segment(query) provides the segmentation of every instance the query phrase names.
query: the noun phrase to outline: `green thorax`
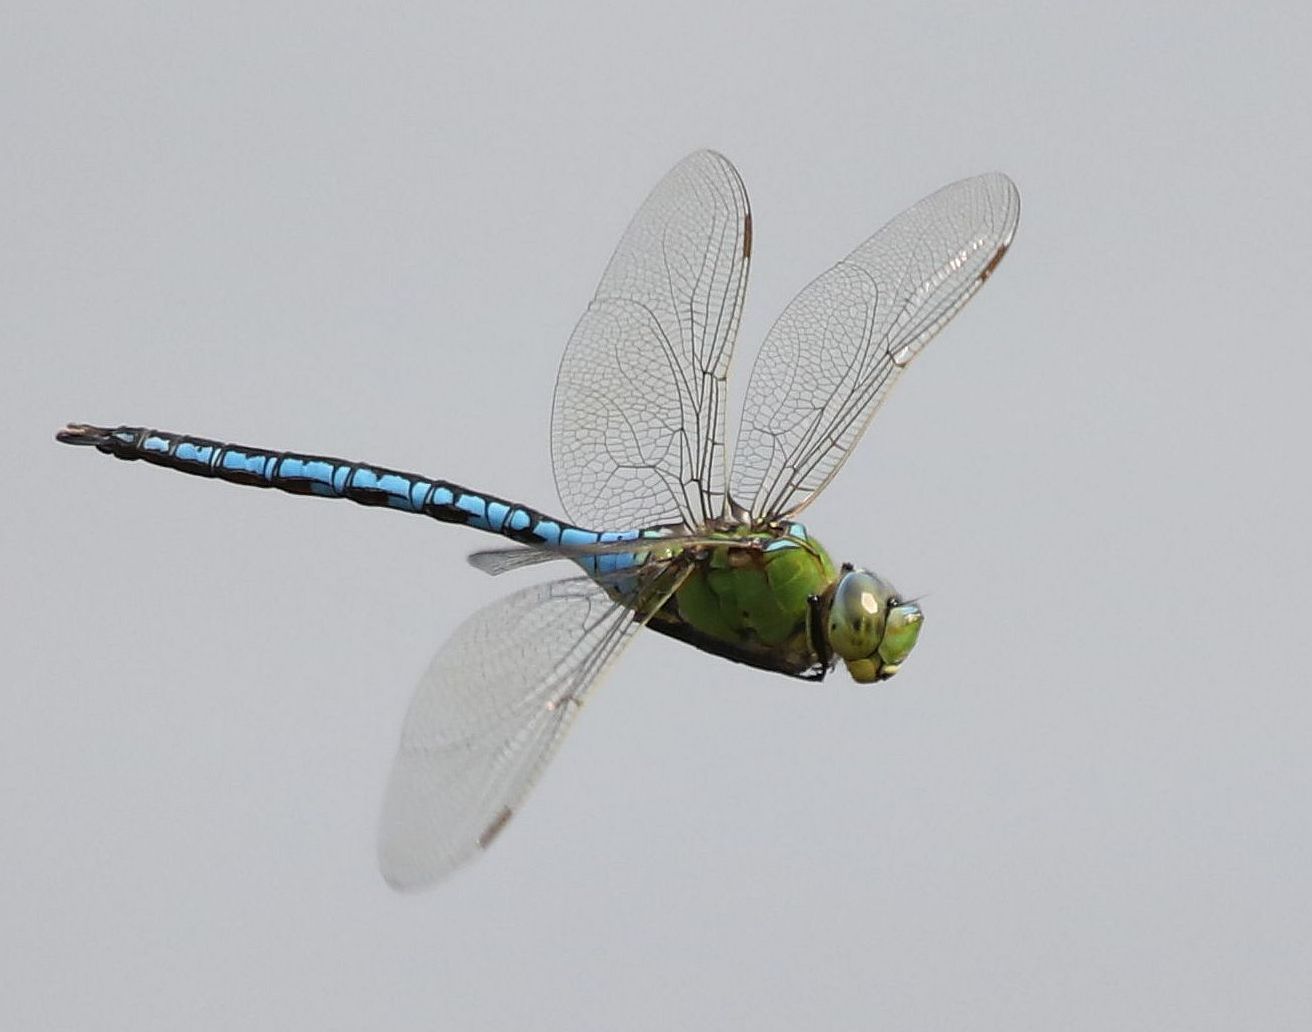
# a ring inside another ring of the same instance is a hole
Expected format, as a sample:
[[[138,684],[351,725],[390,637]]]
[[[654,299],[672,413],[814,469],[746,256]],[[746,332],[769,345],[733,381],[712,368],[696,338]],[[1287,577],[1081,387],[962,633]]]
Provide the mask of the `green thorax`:
[[[824,548],[798,523],[780,525],[777,536],[765,537],[746,528],[724,531],[722,544],[699,548],[692,560],[692,568],[687,578],[649,625],[654,629],[689,642],[705,650],[760,667],[796,675],[821,672],[829,663],[828,649],[815,639],[810,598],[825,595],[837,578],[835,567]]]

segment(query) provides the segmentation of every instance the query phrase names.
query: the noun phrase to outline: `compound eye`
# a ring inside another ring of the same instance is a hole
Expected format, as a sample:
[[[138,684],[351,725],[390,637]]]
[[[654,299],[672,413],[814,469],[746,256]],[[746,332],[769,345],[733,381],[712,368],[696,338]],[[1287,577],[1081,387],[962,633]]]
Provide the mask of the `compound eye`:
[[[891,609],[887,619],[887,627],[880,645],[880,655],[886,664],[895,667],[904,661],[916,643],[923,623],[923,614],[917,605],[909,603]]]
[[[886,611],[879,584],[873,576],[863,571],[854,571],[843,576],[836,587],[830,610],[829,627],[830,644],[838,654],[847,660],[857,660],[871,656],[875,651],[883,634]]]

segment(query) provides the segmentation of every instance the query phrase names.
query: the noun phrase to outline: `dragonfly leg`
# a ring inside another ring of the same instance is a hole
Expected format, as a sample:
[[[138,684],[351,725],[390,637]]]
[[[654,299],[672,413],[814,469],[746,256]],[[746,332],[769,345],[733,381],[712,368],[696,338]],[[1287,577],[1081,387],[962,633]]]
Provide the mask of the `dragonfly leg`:
[[[827,636],[824,632],[823,609],[822,599],[818,594],[812,594],[807,597],[808,619],[808,633],[809,643],[814,654],[820,659],[820,671],[814,680],[822,680],[832,661],[832,651],[829,646]]]

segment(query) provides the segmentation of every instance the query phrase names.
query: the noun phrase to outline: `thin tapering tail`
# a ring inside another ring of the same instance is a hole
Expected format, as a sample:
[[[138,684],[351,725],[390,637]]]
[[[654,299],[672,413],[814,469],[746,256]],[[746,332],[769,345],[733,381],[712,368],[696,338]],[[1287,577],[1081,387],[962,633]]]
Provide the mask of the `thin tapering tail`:
[[[73,422],[55,434],[60,443],[91,447],[129,462],[138,460],[193,475],[302,495],[347,499],[363,505],[385,507],[502,535],[522,544],[568,550],[604,542],[637,539],[638,530],[601,533],[570,525],[523,505],[477,492],[453,483],[371,465],[322,456],[273,451],[139,427],[108,428]],[[579,557],[577,561],[592,573],[629,565],[635,556],[621,553]]]
[[[61,443],[83,446],[93,446],[106,450],[113,451],[107,443],[112,433],[109,429],[85,424],[71,423],[56,433],[56,440]]]

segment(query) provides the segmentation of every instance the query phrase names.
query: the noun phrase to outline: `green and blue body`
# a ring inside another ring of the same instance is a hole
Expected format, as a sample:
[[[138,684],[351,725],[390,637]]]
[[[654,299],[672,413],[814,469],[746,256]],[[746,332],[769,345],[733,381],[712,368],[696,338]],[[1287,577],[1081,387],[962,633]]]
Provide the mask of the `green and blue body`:
[[[798,677],[821,678],[834,660],[819,622],[819,605],[839,576],[831,558],[800,522],[782,523],[759,531],[747,526],[712,527],[691,546],[663,527],[604,530],[581,528],[523,505],[445,481],[360,462],[225,443],[209,439],[137,427],[104,428],[76,425],[60,433],[61,442],[92,446],[121,459],[142,461],[193,475],[302,495],[346,499],[364,505],[393,509],[496,534],[528,547],[560,552],[608,587],[613,597],[623,602],[639,572],[650,563],[678,564],[684,568],[677,587],[654,613],[638,613],[653,630],[738,662]],[[591,550],[632,541],[633,550]]]
[[[472,564],[493,574],[556,558],[576,564],[569,576],[520,588],[473,613],[454,630],[421,679],[403,730],[380,825],[380,861],[389,883],[402,888],[423,886],[454,869],[497,839],[548,762],[589,691],[642,625],[727,659],[794,677],[820,679],[841,659],[854,681],[873,684],[895,675],[915,644],[923,618],[919,606],[874,572],[835,563],[796,518],[831,482],[908,364],[996,270],[1016,231],[1020,195],[1007,176],[993,172],[952,183],[904,210],[802,290],[767,332],[747,381],[737,438],[726,437],[727,387],[754,241],[753,219],[742,178],[723,155],[701,150],[680,161],[652,190],[629,224],[562,355],[551,408],[551,463],[566,520],[444,480],[339,459],[254,448],[142,428],[72,424],[57,434],[59,441],[208,478],[396,510],[476,529],[514,542],[471,555]]]

